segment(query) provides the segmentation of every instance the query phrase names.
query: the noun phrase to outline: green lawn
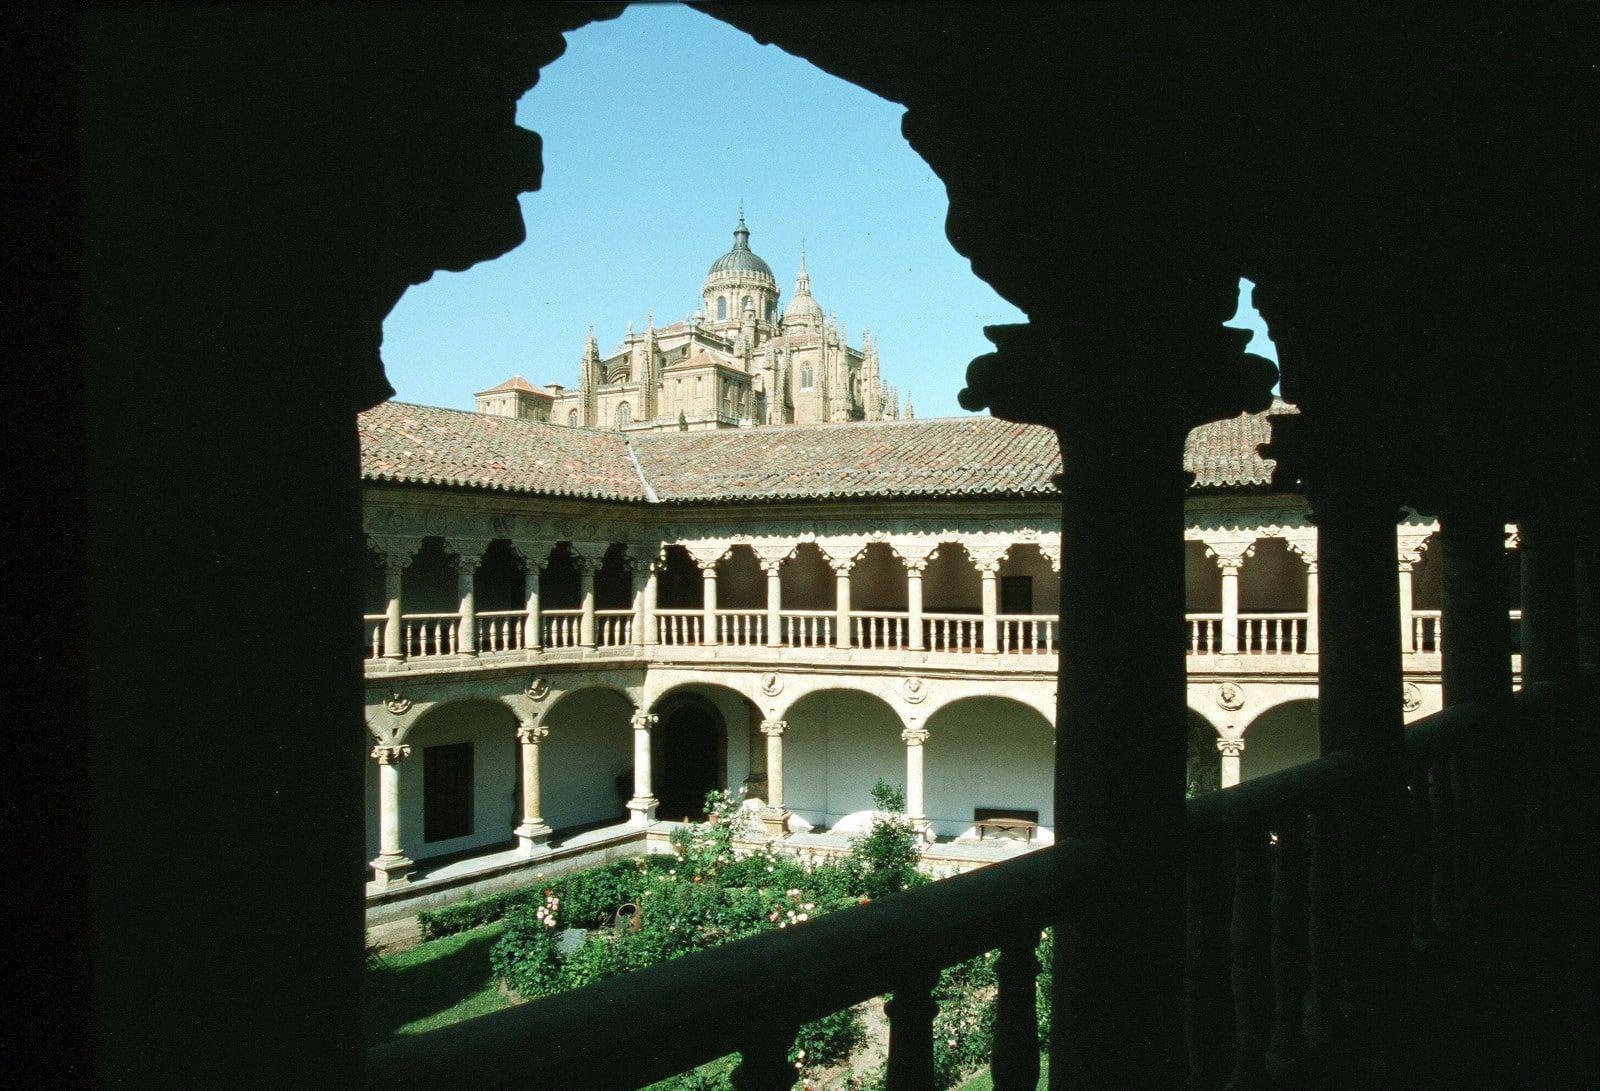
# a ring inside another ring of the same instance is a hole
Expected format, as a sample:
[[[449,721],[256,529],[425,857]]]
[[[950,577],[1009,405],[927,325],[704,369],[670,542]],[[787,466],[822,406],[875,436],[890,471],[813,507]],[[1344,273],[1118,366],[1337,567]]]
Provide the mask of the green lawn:
[[[985,1071],[974,1076],[957,1087],[954,1091],[993,1091],[993,1082],[989,1073]],[[1040,1079],[1038,1085],[1039,1091],[1045,1091],[1048,1084],[1048,1073],[1049,1063],[1048,1054],[1043,1054],[1040,1060]]]
[[[429,941],[383,957],[385,968],[368,970],[367,999],[368,1045],[375,1045],[403,1035],[418,1033],[509,1006],[509,1001],[499,990],[489,970],[489,951],[506,926],[501,920],[465,932]]]

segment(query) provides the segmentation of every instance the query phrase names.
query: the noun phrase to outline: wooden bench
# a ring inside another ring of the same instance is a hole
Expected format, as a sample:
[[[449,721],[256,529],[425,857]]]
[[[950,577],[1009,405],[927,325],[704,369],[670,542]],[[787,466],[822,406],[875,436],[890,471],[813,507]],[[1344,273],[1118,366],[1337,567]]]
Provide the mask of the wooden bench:
[[[1034,832],[1038,827],[1038,811],[1028,810],[997,808],[974,808],[974,826],[978,832],[979,840],[983,840],[988,832],[999,832],[1022,831],[1025,835],[1025,842],[1030,844]]]

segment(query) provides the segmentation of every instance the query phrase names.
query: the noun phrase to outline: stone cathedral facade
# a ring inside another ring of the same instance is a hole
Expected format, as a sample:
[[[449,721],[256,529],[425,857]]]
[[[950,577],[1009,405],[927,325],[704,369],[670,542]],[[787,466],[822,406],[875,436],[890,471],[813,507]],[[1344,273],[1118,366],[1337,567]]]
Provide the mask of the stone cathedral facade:
[[[770,266],[749,247],[749,232],[741,213],[732,248],[713,262],[700,289],[700,307],[685,320],[657,327],[652,313],[641,333],[631,326],[613,351],[602,357],[592,327],[582,352],[576,389],[552,382],[542,389],[519,375],[475,395],[477,412],[571,426],[621,431],[702,430],[772,424],[815,424],[898,419],[914,415],[908,394],[902,408],[897,391],[881,376],[877,344],[866,330],[859,347],[850,346],[843,322],[825,312],[813,294],[802,250],[794,293],[780,306],[780,288]]]

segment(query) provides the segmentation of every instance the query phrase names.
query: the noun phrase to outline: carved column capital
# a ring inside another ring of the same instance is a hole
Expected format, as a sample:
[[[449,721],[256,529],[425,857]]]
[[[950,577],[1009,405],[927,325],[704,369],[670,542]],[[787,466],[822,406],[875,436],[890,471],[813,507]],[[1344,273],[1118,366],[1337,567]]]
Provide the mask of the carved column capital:
[[[523,540],[512,539],[510,543],[513,550],[519,556],[530,571],[542,570],[548,567],[555,543],[547,541]]]
[[[408,744],[389,745],[379,744],[372,749],[370,756],[381,765],[395,765],[409,756],[411,748]]]
[[[1420,562],[1421,556],[1426,550],[1431,542],[1433,532],[1430,530],[1418,533],[1402,531],[1397,535],[1397,561],[1400,571],[1405,572],[1413,571],[1416,564]]]
[[[787,726],[787,721],[783,720],[763,720],[760,724],[760,729],[762,733],[770,737],[780,737],[786,732]]]
[[[1206,556],[1215,560],[1219,568],[1225,571],[1231,570],[1237,572],[1242,566],[1243,562],[1254,554],[1257,540],[1251,539],[1202,539],[1206,547]]]
[[[938,557],[939,553],[938,543],[917,542],[913,544],[904,542],[891,543],[891,548],[909,572],[920,574],[924,572],[930,562]]]
[[[574,563],[580,571],[596,571],[602,566],[605,555],[611,546],[609,542],[568,543]]]
[[[1216,746],[1220,753],[1231,756],[1240,756],[1245,750],[1245,740],[1241,737],[1222,737],[1217,740]]]
[[[483,555],[489,544],[489,540],[454,537],[448,537],[443,540],[444,548],[455,557],[454,563],[458,573],[469,573],[475,571],[482,563]]]
[[[649,731],[657,724],[659,717],[655,714],[648,713],[643,711],[635,711],[630,718],[632,728],[636,731]]]
[[[1284,541],[1288,549],[1299,557],[1308,567],[1312,571],[1316,571],[1317,561],[1317,540],[1315,536],[1302,536],[1300,537],[1285,537]]]
[[[517,738],[522,745],[537,745],[549,735],[549,727],[530,720],[520,725],[517,729]]]
[[[684,548],[696,565],[703,571],[714,571],[715,567],[731,552],[731,544],[724,542],[716,543],[697,543],[693,545],[685,544]]]
[[[910,726],[903,729],[901,736],[903,742],[910,746],[921,746],[926,742],[929,736],[929,730],[923,726]]]
[[[367,544],[381,557],[385,568],[397,570],[407,568],[421,547],[421,537],[367,534]]]

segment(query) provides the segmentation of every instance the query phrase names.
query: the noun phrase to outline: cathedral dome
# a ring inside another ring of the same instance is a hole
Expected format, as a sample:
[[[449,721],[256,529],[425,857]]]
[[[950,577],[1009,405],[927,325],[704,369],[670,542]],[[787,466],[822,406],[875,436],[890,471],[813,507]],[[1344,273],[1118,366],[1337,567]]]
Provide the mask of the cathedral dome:
[[[802,326],[821,327],[824,321],[824,313],[820,305],[811,294],[809,276],[806,266],[804,250],[802,250],[800,265],[795,292],[783,308],[781,325],[786,328]]]
[[[762,278],[776,286],[776,281],[770,268],[765,261],[748,248],[749,233],[742,216],[734,232],[734,247],[713,262],[707,274],[708,281],[726,274],[747,274]]]

